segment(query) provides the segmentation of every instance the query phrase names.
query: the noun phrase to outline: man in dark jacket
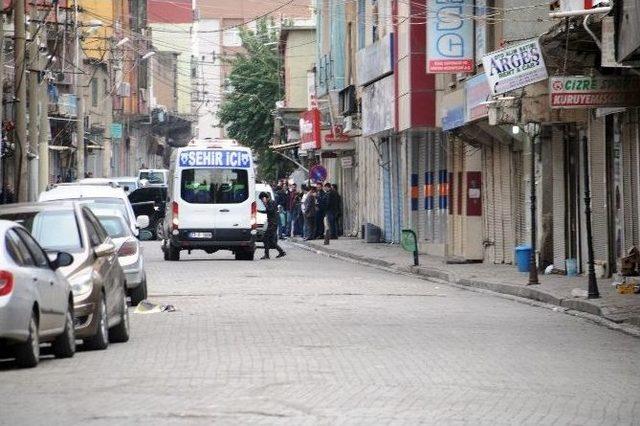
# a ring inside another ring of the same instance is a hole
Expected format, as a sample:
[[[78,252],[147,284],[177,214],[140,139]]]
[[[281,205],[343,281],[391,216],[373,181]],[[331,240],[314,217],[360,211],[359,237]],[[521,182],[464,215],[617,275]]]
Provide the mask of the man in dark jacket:
[[[264,250],[265,248],[264,256],[260,259],[270,259],[269,253],[270,249],[276,249],[278,252],[277,258],[284,257],[286,253],[278,244],[278,236],[277,234],[279,218],[278,207],[275,201],[271,199],[270,194],[266,192],[261,192],[259,197],[264,204],[267,216],[266,228],[263,236]]]
[[[326,216],[328,227],[329,225],[330,237],[332,239],[337,239],[337,222],[336,220],[338,216],[340,207],[338,195],[337,191],[334,191],[332,186],[328,181],[325,185],[325,191],[327,199],[327,205]]]

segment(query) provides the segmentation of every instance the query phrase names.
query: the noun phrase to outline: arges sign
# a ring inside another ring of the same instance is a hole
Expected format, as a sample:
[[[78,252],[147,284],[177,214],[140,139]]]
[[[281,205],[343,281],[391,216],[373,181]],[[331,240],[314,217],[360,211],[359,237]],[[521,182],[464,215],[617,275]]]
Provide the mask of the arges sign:
[[[300,114],[299,126],[300,128],[300,148],[304,150],[309,150],[320,149],[321,145],[320,113],[318,109],[311,109]]]
[[[538,40],[536,39],[493,52],[483,57],[483,64],[485,73],[487,77],[492,94],[496,95],[504,93],[547,79],[548,75]]]
[[[640,78],[634,76],[624,77],[613,76],[603,77],[574,76],[566,77],[551,77],[549,81],[550,104],[552,108],[590,108],[613,107],[633,107],[640,106]]]
[[[474,65],[474,33],[473,20],[468,18],[473,15],[473,0],[428,0],[427,23],[427,73],[469,73],[473,71]]]

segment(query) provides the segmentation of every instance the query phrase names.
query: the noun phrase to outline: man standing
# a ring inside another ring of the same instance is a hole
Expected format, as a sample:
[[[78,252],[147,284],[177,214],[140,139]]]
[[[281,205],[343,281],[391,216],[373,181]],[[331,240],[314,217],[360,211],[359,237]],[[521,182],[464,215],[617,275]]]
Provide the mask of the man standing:
[[[289,188],[288,198],[286,207],[287,213],[287,235],[292,236],[294,235],[295,216],[296,203],[296,199],[298,195],[297,186],[295,183],[292,183]]]
[[[286,253],[278,244],[278,237],[277,233],[279,217],[278,208],[275,201],[270,199],[270,194],[267,192],[261,192],[259,197],[264,204],[267,216],[266,230],[264,231],[263,240],[265,253],[261,259],[270,259],[269,252],[271,248],[276,249],[278,252],[277,258],[284,257]]]
[[[314,234],[315,232],[315,238],[324,238],[324,220],[326,213],[328,200],[327,195],[323,189],[323,183],[317,183],[317,206],[318,206],[316,215],[315,222],[316,220]]]
[[[327,182],[325,185],[325,191],[327,198],[327,206],[326,217],[330,235],[330,239],[337,239],[337,224],[336,220],[339,212],[339,204],[338,195],[336,191],[334,191],[331,184]]]
[[[337,202],[338,206],[336,218],[336,236],[342,236],[344,231],[343,228],[343,208],[342,197],[338,191],[338,187],[336,184],[332,184],[332,189],[338,201]]]
[[[305,222],[305,231],[304,240],[311,240],[315,238],[316,228],[317,203],[316,192],[317,192],[315,187],[311,186],[303,202],[303,207]]]
[[[287,191],[287,187],[283,186],[282,182],[278,184],[275,194],[275,198],[276,206],[282,210],[286,216],[288,199]],[[278,229],[277,234],[279,238],[283,238],[286,234],[286,220],[284,224],[279,218],[278,223]]]

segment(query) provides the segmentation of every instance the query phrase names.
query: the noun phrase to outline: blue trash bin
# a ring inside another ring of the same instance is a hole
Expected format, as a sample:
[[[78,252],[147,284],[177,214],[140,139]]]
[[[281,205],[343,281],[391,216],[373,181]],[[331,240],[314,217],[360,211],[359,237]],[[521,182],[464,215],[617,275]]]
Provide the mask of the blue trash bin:
[[[531,245],[522,245],[515,248],[516,262],[517,267],[519,272],[529,272],[530,267],[531,249]]]

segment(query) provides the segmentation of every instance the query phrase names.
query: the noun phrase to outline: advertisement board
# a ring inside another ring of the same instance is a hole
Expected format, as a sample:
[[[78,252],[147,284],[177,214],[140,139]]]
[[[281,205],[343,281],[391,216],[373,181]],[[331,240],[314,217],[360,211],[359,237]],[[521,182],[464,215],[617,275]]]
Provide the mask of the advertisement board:
[[[393,72],[393,33],[389,33],[375,42],[359,50],[356,54],[357,84],[361,86],[366,85],[387,75]]]
[[[427,73],[468,73],[473,71],[474,65],[474,32],[473,19],[469,19],[474,13],[473,0],[427,0],[428,9],[426,26],[427,32]]]
[[[465,114],[464,89],[459,89],[443,95],[442,102],[442,129],[446,131],[462,126],[465,122]]]
[[[496,95],[508,92],[547,79],[548,76],[544,60],[538,39],[534,39],[493,52],[483,57],[483,61],[484,71],[487,77],[492,94]]]
[[[640,78],[636,76],[601,76],[597,77],[583,76],[567,76],[563,77],[551,77],[549,81],[550,104],[552,108],[595,108],[618,107],[631,107],[640,106]]]
[[[300,148],[304,150],[311,150],[320,149],[321,145],[320,113],[318,109],[312,109],[301,113],[299,122],[300,132]]]
[[[489,87],[487,78],[485,74],[479,74],[465,81],[465,98],[466,120],[468,122],[487,117],[488,115],[488,108],[485,102],[491,97],[491,92]]]
[[[388,76],[364,88],[362,96],[362,132],[363,136],[370,136],[393,129],[395,120],[394,95],[395,92],[393,76]]]

